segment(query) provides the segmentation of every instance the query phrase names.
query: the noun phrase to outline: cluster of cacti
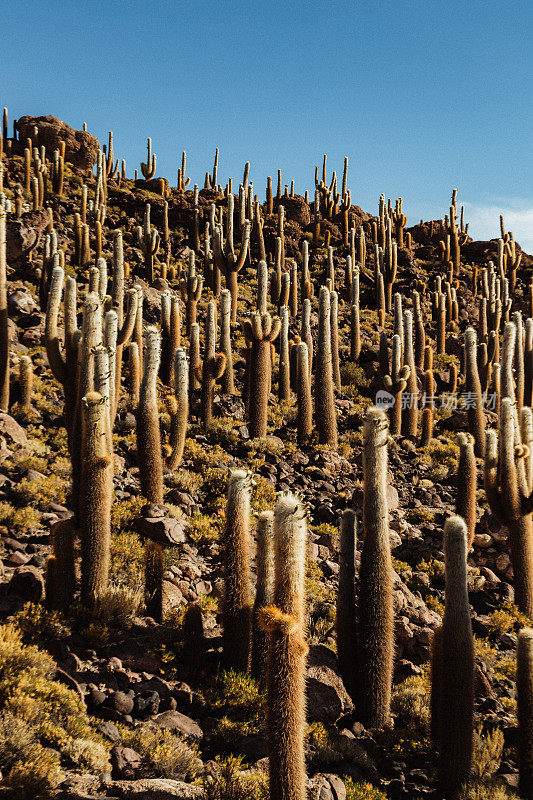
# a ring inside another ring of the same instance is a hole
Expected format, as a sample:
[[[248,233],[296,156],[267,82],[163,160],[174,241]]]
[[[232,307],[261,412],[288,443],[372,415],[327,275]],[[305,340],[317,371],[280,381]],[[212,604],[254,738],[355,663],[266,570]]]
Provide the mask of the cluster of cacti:
[[[394,206],[381,195],[377,216],[360,224],[347,187],[347,159],[340,191],[336,174],[316,171],[314,199],[302,198],[311,221],[297,242],[291,209],[296,197],[293,181],[283,187],[279,170],[276,197],[269,177],[265,205],[254,194],[248,161],[238,191],[218,183],[218,149],[203,191],[189,186],[184,151],[175,189],[158,178],[150,141],[138,188],[152,191],[151,204],[139,201],[138,224],[111,231],[111,197],[128,180],[114,153],[113,133],[97,157],[96,174],[83,177],[68,238],[55,226],[71,181],[65,145],[48,154],[35,133],[18,145],[20,187],[10,175],[10,147],[5,122],[0,157],[0,191],[10,188],[0,201],[0,411],[33,412],[33,360],[19,351],[11,373],[6,269],[6,217],[44,208],[46,226],[38,260],[28,248],[27,263],[46,317],[44,337],[49,366],[64,392],[64,419],[72,465],[71,517],[53,525],[46,586],[48,605],[66,611],[76,595],[76,536],[81,540],[81,602],[96,607],[108,584],[113,483],[113,437],[132,410],[135,414],[139,489],[149,507],[165,503],[165,469],[176,470],[185,458],[189,416],[207,451],[214,440],[216,414],[246,421],[250,439],[266,439],[279,413],[293,445],[303,451],[343,449],[361,423],[346,403],[344,382],[350,374],[393,396],[388,414],[371,407],[362,426],[363,490],[360,567],[357,571],[357,516],[352,508],[343,513],[340,529],[336,632],[339,669],[358,720],[370,729],[389,725],[394,658],[393,571],[389,537],[387,445],[390,432],[399,448],[442,444],[442,417],[434,413],[437,396],[463,393],[465,415],[454,418],[458,447],[454,517],[445,526],[446,601],[444,619],[433,643],[432,731],[438,756],[439,792],[451,797],[468,777],[472,757],[473,669],[472,634],[466,584],[468,552],[476,546],[478,459],[484,458],[484,487],[491,513],[508,530],[515,603],[530,618],[533,614],[533,284],[521,295],[521,251],[502,221],[493,262],[471,268],[464,263],[469,232],[454,192],[448,216],[428,228],[439,244],[441,267],[406,289],[401,266],[418,248],[416,227],[408,231],[401,197]],[[237,469],[230,473],[223,540],[224,594],[222,609],[224,667],[251,673],[267,690],[271,797],[276,800],[304,800],[306,614],[304,599],[306,508],[297,496],[280,496],[275,510],[258,515],[255,602],[252,590],[250,511],[253,480],[248,471]],[[518,642],[518,750],[522,796],[531,797],[532,768],[531,631],[521,631]],[[164,613],[162,544],[148,540],[145,549],[146,612],[160,623]],[[183,623],[188,665],[193,672],[203,668],[206,645],[199,605],[189,606]],[[190,250],[175,251],[178,195]],[[124,262],[123,240],[136,250],[129,265]],[[486,416],[489,395],[494,394],[493,416]],[[472,292],[470,307],[462,294],[466,285]]]

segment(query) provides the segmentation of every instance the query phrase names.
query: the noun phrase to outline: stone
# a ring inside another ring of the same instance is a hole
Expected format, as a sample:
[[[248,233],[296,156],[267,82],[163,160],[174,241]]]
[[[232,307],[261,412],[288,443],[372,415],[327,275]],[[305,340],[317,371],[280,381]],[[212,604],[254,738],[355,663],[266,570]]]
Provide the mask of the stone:
[[[204,792],[202,787],[171,779],[153,778],[147,778],[136,781],[114,781],[110,784],[109,789],[111,796],[120,798],[120,800],[193,800],[197,798],[204,798]]]
[[[142,719],[145,719],[158,713],[160,699],[158,692],[148,690],[136,694],[133,703],[133,712],[135,717]]]
[[[10,316],[21,314],[31,314],[36,308],[36,304],[30,293],[21,289],[17,289],[8,296],[8,309]]]
[[[121,741],[121,737],[120,733],[117,728],[112,722],[108,721],[101,721],[97,726],[98,732],[105,738],[115,744],[117,744]]]
[[[322,645],[311,647],[308,656],[307,679],[307,697],[308,719],[326,724],[333,724],[342,714],[351,710],[353,705],[339,674],[335,654],[328,648]]]
[[[162,583],[163,605],[164,610],[169,610],[181,605],[186,602],[184,595],[180,588],[172,582],[168,580],[163,580]]]
[[[9,583],[9,591],[14,594],[31,602],[38,603],[44,598],[45,588],[44,580],[42,572],[34,566],[26,565],[18,568],[13,575]]]
[[[116,691],[111,694],[108,700],[108,705],[120,714],[129,715],[133,710],[134,706],[134,702],[133,698],[121,691]]]
[[[134,779],[137,770],[142,766],[142,757],[136,751],[131,748],[125,747],[121,745],[116,745],[111,752],[111,757],[112,775],[116,778]]]
[[[8,219],[6,223],[6,258],[9,265],[12,266],[19,262],[23,261],[29,254],[33,250],[39,245],[43,234],[49,222],[49,218],[47,212],[43,209],[32,211],[22,214],[20,219]]]
[[[199,725],[189,717],[177,711],[165,711],[154,718],[153,723],[157,728],[177,731],[186,737],[198,740],[203,739],[203,732]]]
[[[27,439],[26,434],[21,426],[17,423],[15,419],[8,414],[0,411],[0,439],[4,438],[9,446],[14,445],[12,444],[23,446],[27,445]]]
[[[153,541],[163,545],[174,545],[185,542],[185,528],[187,523],[183,520],[179,520],[169,517],[155,517],[151,518],[139,517],[135,521],[135,525],[136,529],[140,535]]]
[[[83,170],[90,170],[96,162],[99,145],[98,139],[88,132],[76,130],[61,120],[50,115],[35,117],[27,115],[17,119],[17,128],[20,142],[25,146],[26,139],[30,137],[39,148],[44,145],[48,159],[52,160],[54,152],[60,148],[61,142],[65,142],[65,157],[66,161]],[[33,140],[35,126],[37,129],[37,141]]]

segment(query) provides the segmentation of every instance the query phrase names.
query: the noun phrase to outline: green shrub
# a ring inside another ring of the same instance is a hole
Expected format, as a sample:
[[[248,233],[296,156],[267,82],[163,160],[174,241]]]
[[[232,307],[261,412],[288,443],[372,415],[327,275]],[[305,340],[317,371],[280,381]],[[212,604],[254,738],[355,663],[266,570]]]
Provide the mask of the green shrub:
[[[6,784],[13,787],[14,797],[24,800],[28,798],[47,797],[59,781],[61,760],[75,764],[83,770],[104,770],[108,763],[107,751],[103,742],[90,725],[78,694],[52,679],[57,667],[51,656],[32,645],[23,644],[21,630],[9,624],[0,626],[0,745],[0,765]]]
[[[204,774],[203,783],[206,800],[268,800],[268,782],[266,776],[261,773],[243,772],[243,757],[230,756],[226,758],[216,758],[209,771]]]
[[[346,800],[387,800],[387,796],[378,789],[367,782],[355,782],[349,777],[345,777],[344,781],[346,789]]]
[[[197,748],[184,742],[179,736],[167,729],[156,730],[145,725],[130,729],[122,727],[121,732],[123,744],[133,749],[149,761],[156,772],[161,776],[167,778],[193,779],[201,769],[201,762],[198,756]]]

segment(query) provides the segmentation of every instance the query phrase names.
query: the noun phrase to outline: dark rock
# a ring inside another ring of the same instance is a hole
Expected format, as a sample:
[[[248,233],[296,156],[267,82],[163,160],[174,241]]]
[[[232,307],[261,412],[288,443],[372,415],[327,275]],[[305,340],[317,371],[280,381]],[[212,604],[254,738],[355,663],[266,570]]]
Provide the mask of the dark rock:
[[[101,735],[105,737],[108,740],[115,744],[119,743],[121,740],[121,736],[116,726],[112,723],[108,721],[102,721],[97,725],[97,729]]]
[[[119,779],[126,779],[131,780],[135,777],[136,771],[142,766],[142,758],[137,752],[130,748],[117,745],[111,750],[111,755],[112,777]]]
[[[34,566],[26,565],[28,566],[22,566],[15,571],[9,583],[9,591],[18,596],[33,603],[39,603],[44,597],[45,587],[42,572]]]
[[[14,418],[4,412],[0,412],[0,440],[3,438],[9,446],[16,445],[26,446],[27,442],[27,437],[22,427],[18,424]]]
[[[92,688],[89,693],[87,698],[87,702],[90,709],[95,709],[100,707],[106,701],[107,697],[105,693],[100,690],[96,688]]]
[[[185,528],[188,523],[184,520],[179,520],[169,517],[160,517],[152,518],[138,517],[135,521],[135,525],[136,529],[140,535],[153,541],[163,545],[174,545],[185,542]]]
[[[339,674],[335,654],[325,646],[320,645],[311,647],[308,658],[307,677],[307,692],[308,716],[310,720],[318,721],[328,724],[334,723],[340,715],[352,709],[353,705]]]
[[[203,736],[202,728],[189,717],[177,711],[167,711],[160,714],[154,718],[153,723],[157,728],[178,731],[183,735],[189,738],[200,740]]]
[[[117,691],[112,693],[108,699],[108,706],[120,714],[129,715],[133,710],[134,706],[134,702],[133,698],[121,691]]]
[[[48,224],[49,220],[48,213],[44,210],[32,211],[22,214],[20,219],[8,219],[6,226],[6,256],[8,263],[12,266],[26,258],[31,251],[39,245],[43,233]]]
[[[133,712],[134,716],[140,719],[145,719],[158,713],[160,700],[159,693],[155,691],[145,691],[135,695],[133,706]]]

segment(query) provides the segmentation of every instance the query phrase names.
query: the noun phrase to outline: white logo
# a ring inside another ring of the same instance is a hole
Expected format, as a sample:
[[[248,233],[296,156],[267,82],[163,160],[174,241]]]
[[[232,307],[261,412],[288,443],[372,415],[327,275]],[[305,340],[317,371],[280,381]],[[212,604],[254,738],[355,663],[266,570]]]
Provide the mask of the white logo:
[[[376,395],[375,402],[375,406],[382,408],[389,408],[393,406],[395,402],[395,397],[386,390],[379,390]]]

